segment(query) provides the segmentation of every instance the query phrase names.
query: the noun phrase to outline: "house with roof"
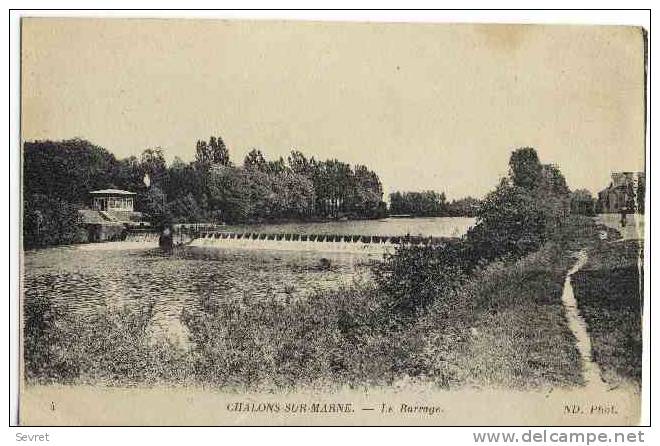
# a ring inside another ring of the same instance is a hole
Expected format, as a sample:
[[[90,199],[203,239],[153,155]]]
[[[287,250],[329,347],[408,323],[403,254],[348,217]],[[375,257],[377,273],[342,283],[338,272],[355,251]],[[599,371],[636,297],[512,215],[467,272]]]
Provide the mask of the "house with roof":
[[[598,194],[598,210],[602,213],[618,213],[622,212],[631,213],[637,212],[644,213],[645,179],[645,172],[613,172],[611,175],[612,180],[608,187],[602,190]]]
[[[136,193],[130,191],[115,189],[105,189],[90,191],[90,208],[78,211],[88,232],[88,241],[102,241],[122,239],[129,230],[140,229],[149,229],[150,225],[146,214],[134,210],[134,204]]]

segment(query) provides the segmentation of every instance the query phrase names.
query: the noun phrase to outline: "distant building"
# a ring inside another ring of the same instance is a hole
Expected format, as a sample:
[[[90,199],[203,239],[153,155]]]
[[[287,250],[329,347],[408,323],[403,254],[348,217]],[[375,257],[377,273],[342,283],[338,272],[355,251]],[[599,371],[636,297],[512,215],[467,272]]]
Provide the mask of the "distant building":
[[[644,209],[645,185],[645,172],[612,172],[612,181],[609,186],[598,193],[598,211],[602,213],[618,213],[624,211],[630,213],[636,212],[643,213]]]
[[[136,193],[128,191],[115,189],[106,189],[89,192],[92,198],[92,208],[101,211],[119,211],[124,212],[126,211],[133,212],[134,208],[134,197]]]
[[[134,200],[136,193],[129,191],[114,189],[90,191],[90,209],[83,209],[79,212],[88,231],[89,241],[101,241],[121,239],[128,229],[142,228],[146,229],[150,227],[145,214],[134,210]]]

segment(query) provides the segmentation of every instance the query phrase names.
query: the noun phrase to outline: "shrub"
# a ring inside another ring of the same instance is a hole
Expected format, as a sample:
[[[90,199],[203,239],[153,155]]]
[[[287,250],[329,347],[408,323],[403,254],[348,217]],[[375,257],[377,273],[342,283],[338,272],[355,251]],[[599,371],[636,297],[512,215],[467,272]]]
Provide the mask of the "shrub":
[[[372,267],[376,283],[380,292],[384,294],[384,300],[388,316],[393,320],[401,322],[413,316],[460,285],[466,278],[467,266],[465,262],[464,245],[459,242],[449,242],[445,244],[438,244],[418,245],[404,242],[393,254],[386,255],[383,261]]]
[[[23,243],[26,248],[42,247],[63,244],[79,243],[85,241],[87,233],[82,225],[82,220],[77,207],[60,199],[40,194],[34,194],[26,197],[24,201],[23,226]]]
[[[170,341],[161,339],[155,340],[149,335],[148,327],[153,314],[153,304],[138,310],[128,308],[110,309],[106,308],[87,315],[55,309],[48,297],[41,295],[26,295],[24,318],[25,373],[28,380],[43,383],[82,383],[86,382],[127,385],[165,382],[185,384],[189,370],[184,351]]]
[[[250,387],[261,386],[291,387],[297,385],[313,385],[319,383],[371,382],[384,380],[392,374],[386,356],[390,350],[378,319],[381,305],[378,295],[373,288],[364,287],[328,292],[320,292],[307,298],[285,303],[273,300],[249,302],[245,300],[241,302],[207,299],[200,304],[201,311],[186,310],[181,317],[188,328],[193,347],[191,351],[194,377],[196,381],[208,384]]]
[[[477,224],[467,232],[466,241],[470,244],[473,261],[481,259],[487,262],[500,258],[511,258],[516,259],[537,250],[564,224],[570,208],[569,190],[563,176],[556,166],[540,164],[536,152],[531,148],[522,148],[514,151],[510,157],[510,176],[502,179],[496,189],[487,195],[481,205],[477,214]]]
[[[546,240],[548,236],[547,226],[549,217],[539,205],[538,199],[523,188],[502,181],[496,190],[488,195],[480,207],[477,224],[468,231],[466,239],[471,248],[471,253],[474,260],[481,259],[488,261],[507,256],[518,258],[539,249]]]

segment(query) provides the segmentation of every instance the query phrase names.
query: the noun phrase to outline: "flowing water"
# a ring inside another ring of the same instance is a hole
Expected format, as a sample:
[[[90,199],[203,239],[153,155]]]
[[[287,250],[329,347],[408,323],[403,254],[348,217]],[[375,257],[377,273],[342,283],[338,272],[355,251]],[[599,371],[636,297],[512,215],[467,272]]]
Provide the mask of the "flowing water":
[[[24,285],[25,301],[30,302],[31,298],[44,297],[59,309],[84,315],[105,308],[140,308],[149,305],[155,305],[151,323],[153,332],[185,340],[186,332],[180,321],[181,310],[185,307],[194,311],[206,299],[273,299],[285,301],[304,297],[314,290],[326,290],[356,281],[369,280],[369,262],[378,259],[376,255],[357,255],[349,253],[328,253],[228,250],[215,248],[185,247],[166,255],[156,247],[156,239],[152,237],[143,241],[102,243],[52,248],[26,252],[24,256]],[[425,218],[421,219],[391,219],[371,221],[249,226],[242,229],[270,232],[326,233],[376,235],[416,235],[449,236],[462,235],[472,223],[474,219],[456,218]]]

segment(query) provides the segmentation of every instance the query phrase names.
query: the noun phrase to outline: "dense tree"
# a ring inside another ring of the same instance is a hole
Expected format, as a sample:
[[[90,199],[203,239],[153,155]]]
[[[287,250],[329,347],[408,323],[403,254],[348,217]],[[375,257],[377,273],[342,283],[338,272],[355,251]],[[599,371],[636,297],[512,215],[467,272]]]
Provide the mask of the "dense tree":
[[[595,215],[596,201],[590,191],[586,189],[578,189],[571,193],[570,198],[570,203],[571,213],[576,214],[587,215],[591,216]]]
[[[480,204],[476,213],[478,222],[459,240],[449,241],[442,245],[402,243],[394,254],[386,255],[385,260],[374,267],[374,274],[378,288],[387,304],[386,320],[405,325],[409,324],[409,319],[437,301],[451,314],[455,307],[453,290],[461,286],[471,273],[488,263],[498,260],[504,262],[517,259],[538,249],[553,236],[561,232],[556,230],[566,217],[568,190],[561,172],[554,166],[546,167],[541,164],[534,149],[526,148],[513,151],[510,162],[510,172]],[[409,203],[401,193],[394,193],[392,202]],[[466,204],[474,205],[473,200],[466,200]]]
[[[140,158],[140,168],[143,175],[145,174],[149,175],[151,183],[161,183],[167,181],[168,170],[163,151],[159,146],[154,148],[149,148],[143,151]]]
[[[255,148],[251,150],[246,156],[243,163],[243,168],[248,171],[254,171],[267,172],[267,162],[261,150]]]
[[[293,172],[307,177],[313,179],[316,168],[316,162],[313,157],[309,159],[301,152],[294,149],[287,158],[287,162],[289,169]]]
[[[359,216],[368,216],[377,214],[381,206],[383,190],[380,180],[376,174],[363,165],[356,165],[354,169],[352,193],[352,197],[350,198],[351,212]]]
[[[38,194],[55,197],[66,202],[82,205],[88,201],[88,193],[92,190],[110,187],[118,178],[112,176],[122,169],[114,156],[104,149],[81,139],[75,139],[58,142],[46,141],[27,142],[24,144],[23,163],[24,195]]]
[[[474,252],[476,256],[490,260],[500,257],[509,256],[519,257],[537,249],[545,242],[548,234],[546,228],[547,218],[535,196],[522,187],[514,185],[507,179],[503,179],[494,191],[488,194],[482,203],[478,215],[478,223],[468,231],[467,237],[474,245]]]
[[[286,172],[288,168],[283,158],[284,157],[280,157],[276,160],[272,161],[268,161],[266,167],[266,172],[272,174],[280,174]]]
[[[143,195],[142,203],[142,209],[150,218],[153,224],[157,227],[161,227],[172,222],[173,219],[168,207],[166,196],[162,189],[156,185],[151,185]]]
[[[127,158],[119,160],[115,170],[112,176],[113,184],[113,188],[116,188],[128,190],[136,192],[142,191],[145,187],[143,180],[144,178],[144,169],[136,156],[131,156]]]
[[[467,197],[449,202],[447,202],[445,194],[433,191],[413,192],[402,192],[398,191],[390,194],[390,213],[395,215],[400,214],[416,216],[434,216],[441,217],[445,216],[458,217],[475,217],[480,205],[480,201],[471,197]]]
[[[202,140],[198,140],[196,146],[196,162],[199,167],[207,169],[214,165],[227,166],[231,165],[228,148],[226,146],[222,138],[220,137],[211,136],[208,142]]]
[[[136,192],[136,210],[144,212],[157,226],[170,222],[215,221],[228,223],[288,219],[302,219],[346,216],[358,218],[370,218],[384,215],[386,211],[382,198],[382,186],[377,175],[364,166],[351,166],[338,160],[317,161],[294,149],[287,158],[266,159],[261,151],[254,149],[247,154],[242,167],[233,167],[226,147],[221,137],[211,137],[209,141],[198,141],[194,161],[189,164],[176,157],[168,167],[161,147],[148,148],[139,156],[118,160],[106,150],[82,140],[28,142],[24,148],[25,216],[29,218],[25,240],[32,244],[34,231],[42,228],[42,220],[50,215],[42,206],[47,206],[50,199],[67,212],[89,206],[89,192],[95,189],[118,188]],[[75,223],[62,217],[73,229],[52,238],[54,244],[74,239]],[[148,185],[143,182],[146,174],[149,178]]]
[[[528,147],[513,151],[509,162],[510,168],[509,177],[503,178],[497,188],[484,199],[477,214],[477,224],[467,232],[467,239],[472,247],[472,256],[487,260],[509,256],[516,258],[538,249],[562,223],[570,211],[570,193],[563,176],[556,166],[541,164],[535,150]]]
[[[218,136],[217,138],[212,136],[209,141],[209,145],[211,152],[211,163],[223,166],[230,166],[231,164],[228,148],[226,146],[222,138]]]
[[[509,160],[510,174],[510,178],[514,186],[529,189],[536,187],[540,184],[543,168],[540,162],[536,151],[530,147],[525,147],[514,150],[511,155]]]
[[[447,204],[447,215],[457,217],[475,217],[479,209],[481,202],[477,199],[469,196],[464,198],[453,200]]]
[[[315,197],[314,188],[312,181],[302,175],[291,172],[284,172],[272,176],[272,192],[269,196],[269,208],[272,216],[278,218],[302,218],[310,216],[313,213]]]
[[[185,195],[177,198],[169,203],[168,204],[168,213],[179,222],[197,222],[206,220],[204,211],[195,198],[192,193],[188,193]]]
[[[644,214],[645,212],[645,195],[646,189],[645,180],[645,176],[642,176],[638,182],[636,193],[636,204],[635,208],[639,213]]]
[[[565,178],[557,166],[550,164],[543,164],[541,170],[542,174],[541,176],[540,187],[544,187],[548,189],[548,193],[555,196],[569,196],[570,190],[567,185]]]
[[[397,192],[390,194],[390,212],[393,214],[406,214],[416,216],[441,216],[447,214],[447,206],[445,194],[429,190],[420,192]]]
[[[30,194],[24,196],[23,211],[23,242],[26,247],[40,247],[81,242],[86,240],[86,233],[82,226],[81,217],[78,212],[78,206],[57,198],[42,194]]]
[[[252,186],[250,173],[242,169],[236,169],[225,167],[217,167],[211,171],[208,183],[208,204],[211,217],[216,220],[234,222],[247,222],[255,212],[254,190]]]

